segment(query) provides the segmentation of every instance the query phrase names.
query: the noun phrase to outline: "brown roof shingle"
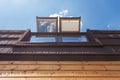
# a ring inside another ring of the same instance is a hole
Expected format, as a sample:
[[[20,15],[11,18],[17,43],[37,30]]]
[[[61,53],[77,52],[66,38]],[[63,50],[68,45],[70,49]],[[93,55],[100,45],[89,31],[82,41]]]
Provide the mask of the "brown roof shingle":
[[[51,35],[60,36],[64,35],[68,35],[70,36],[71,34],[68,33],[53,33],[49,34],[43,33],[32,33],[31,31],[27,30],[0,30],[0,60],[34,60],[55,60],[53,61],[60,60],[70,61],[83,60],[112,60],[112,61],[116,60],[120,60],[120,31],[107,31],[93,30],[89,30],[85,33],[80,33],[72,34],[72,35],[80,35],[82,34],[87,35],[88,39],[88,42],[75,42],[77,43],[71,42],[67,43],[63,42],[43,43],[33,43],[29,42],[31,34],[32,35],[43,35],[43,36],[47,35],[47,36]]]

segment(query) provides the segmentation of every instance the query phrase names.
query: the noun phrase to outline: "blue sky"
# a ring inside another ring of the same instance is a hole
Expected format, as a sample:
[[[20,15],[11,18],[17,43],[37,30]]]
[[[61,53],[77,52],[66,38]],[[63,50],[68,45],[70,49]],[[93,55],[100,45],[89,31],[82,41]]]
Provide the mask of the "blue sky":
[[[57,15],[64,16],[72,16],[76,17],[81,16],[82,18],[82,27],[81,31],[86,31],[86,29],[90,29],[105,30],[115,29],[116,30],[120,30],[120,0],[0,0],[0,29],[31,29],[31,31],[36,31],[36,26],[35,19],[36,21],[36,16],[45,17],[53,16]]]

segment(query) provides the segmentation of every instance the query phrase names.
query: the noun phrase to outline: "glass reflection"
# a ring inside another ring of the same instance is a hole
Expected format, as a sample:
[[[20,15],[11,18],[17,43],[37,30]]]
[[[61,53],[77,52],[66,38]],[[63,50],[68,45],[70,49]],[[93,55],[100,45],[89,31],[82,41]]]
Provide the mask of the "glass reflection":
[[[47,20],[49,21],[45,20],[39,20],[38,22],[37,20],[38,26],[38,32],[56,32],[56,20]]]
[[[42,36],[44,37],[40,36],[31,36],[30,42],[56,42],[56,41],[55,37],[48,37],[44,36],[46,37]]]
[[[86,36],[66,36],[62,37],[62,42],[87,42],[88,41]]]

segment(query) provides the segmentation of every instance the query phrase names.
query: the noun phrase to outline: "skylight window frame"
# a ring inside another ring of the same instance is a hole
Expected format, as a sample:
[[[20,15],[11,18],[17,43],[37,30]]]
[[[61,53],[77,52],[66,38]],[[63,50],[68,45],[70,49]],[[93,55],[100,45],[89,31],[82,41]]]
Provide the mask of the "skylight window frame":
[[[75,32],[71,33],[39,33],[33,32],[32,31],[31,36],[36,36],[40,37],[38,36],[43,37],[55,37],[56,38],[56,42],[50,42],[51,43],[72,43],[70,42],[64,42],[62,41],[62,37],[75,37],[86,36],[86,38],[88,41],[87,41],[84,43],[88,42],[89,41],[88,38],[86,34],[87,33],[81,32],[83,33],[73,33]],[[83,43],[85,42],[77,42],[78,43]],[[38,42],[36,43],[40,43],[42,42]],[[77,43],[75,42],[73,42],[73,43]],[[31,41],[30,43],[32,43]],[[45,43],[47,43],[46,41]],[[34,43],[35,43],[35,42],[34,41]],[[49,42],[48,42],[48,43],[49,43]]]
[[[18,46],[34,46],[39,47],[37,46],[42,46],[49,47],[47,46],[51,47],[49,46],[53,47],[57,46],[55,47],[61,47],[59,46],[64,47],[70,47],[74,46],[72,47],[76,46],[80,47],[81,46],[103,46],[101,45],[97,42],[93,41],[95,40],[89,39],[92,37],[88,37],[90,36],[85,33],[86,32],[76,33],[72,32],[68,33],[43,33],[33,32],[29,34],[25,36],[24,35],[24,38],[23,37],[24,40],[19,41],[19,44],[15,45]],[[33,36],[48,36],[46,37],[51,36],[55,36],[56,38],[56,42],[30,42],[30,37],[29,37],[29,40],[24,39],[25,38],[27,38],[28,39],[26,36],[28,36],[28,35]],[[87,39],[87,42],[62,42],[62,36],[83,36],[81,35],[85,35]]]
[[[36,16],[36,28],[38,33],[54,33],[58,32],[58,17],[40,17]],[[56,23],[56,31],[54,32],[40,32],[39,30],[39,26],[38,21],[41,20],[45,20],[43,19],[48,20],[57,20],[55,21]]]
[[[60,32],[67,32],[65,33],[72,32],[76,32],[80,33],[80,29],[81,25],[80,23],[81,21],[81,17],[60,17],[59,22],[59,28]],[[78,20],[79,21],[78,26],[78,31],[62,31],[62,20],[66,20],[70,21],[71,20]]]

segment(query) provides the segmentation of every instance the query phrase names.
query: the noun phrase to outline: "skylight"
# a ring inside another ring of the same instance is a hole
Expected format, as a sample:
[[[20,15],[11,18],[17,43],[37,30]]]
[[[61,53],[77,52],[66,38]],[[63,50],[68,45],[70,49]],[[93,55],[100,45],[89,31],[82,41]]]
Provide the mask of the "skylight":
[[[48,42],[88,42],[88,40],[86,36],[84,35],[80,35],[82,36],[56,36],[58,37],[54,36],[31,36],[30,41],[31,42],[41,42],[39,43]]]
[[[60,18],[60,32],[80,32],[80,18]]]
[[[42,43],[47,42],[61,42],[59,43],[64,42],[88,42],[87,37],[84,35],[80,35],[82,34],[78,35],[74,35],[70,33],[73,32],[71,33],[76,33],[80,34],[77,32],[80,32],[80,17],[59,17],[61,18],[57,17],[38,17],[36,18],[37,24],[37,33],[33,35],[31,35],[30,42],[38,42]],[[65,32],[67,32],[67,34],[62,34]],[[58,26],[59,28],[60,31],[58,31]],[[49,33],[52,32],[54,33]],[[43,34],[45,35],[42,35]]]
[[[36,20],[37,28],[37,32],[45,32],[43,33],[51,32],[80,32],[80,19],[82,18],[78,17],[66,17],[68,18],[64,17],[59,17],[61,18],[57,17],[37,17]],[[59,28],[59,31],[58,30]]]
[[[87,42],[88,41],[86,37],[87,36],[63,36],[62,38],[62,42]]]
[[[32,36],[30,40],[30,42],[56,42],[56,41],[55,37],[51,37],[43,36]]]
[[[36,22],[37,20],[37,32],[57,32],[57,18],[40,18],[38,16]]]

